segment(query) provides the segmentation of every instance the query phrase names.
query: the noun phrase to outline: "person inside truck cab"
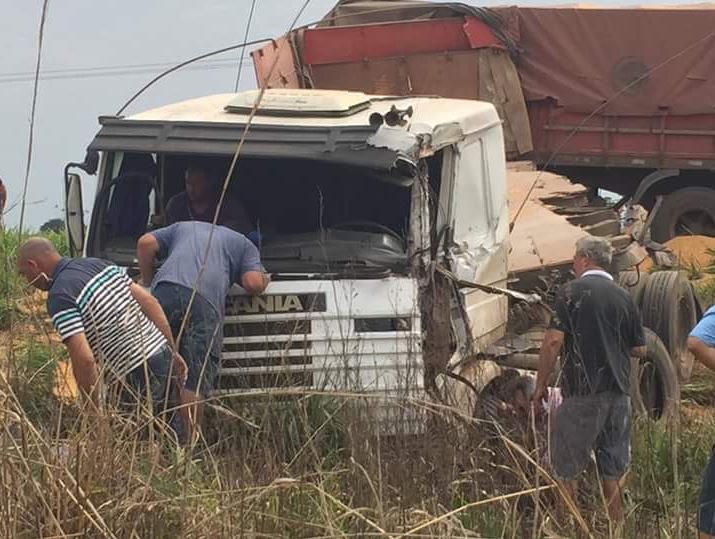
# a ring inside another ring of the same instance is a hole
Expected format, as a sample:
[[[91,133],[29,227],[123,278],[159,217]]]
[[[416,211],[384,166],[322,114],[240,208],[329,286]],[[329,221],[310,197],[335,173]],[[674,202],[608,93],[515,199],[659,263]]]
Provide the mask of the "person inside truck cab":
[[[172,197],[167,204],[166,211],[165,225],[168,226],[178,222],[191,221],[213,222],[216,210],[220,197],[221,187],[218,181],[211,177],[207,169],[196,165],[190,165],[185,172],[185,191]],[[227,227],[247,236],[254,234],[254,227],[241,203],[229,193],[225,194],[217,224]]]

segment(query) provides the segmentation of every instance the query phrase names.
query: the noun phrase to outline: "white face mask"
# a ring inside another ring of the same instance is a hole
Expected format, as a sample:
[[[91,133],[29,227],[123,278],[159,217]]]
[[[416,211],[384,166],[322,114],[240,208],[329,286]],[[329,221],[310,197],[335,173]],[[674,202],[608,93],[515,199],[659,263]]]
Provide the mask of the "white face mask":
[[[28,288],[29,286],[33,286],[43,277],[45,281],[48,287],[49,287],[52,282],[52,279],[44,272],[40,272],[33,280],[28,283]]]

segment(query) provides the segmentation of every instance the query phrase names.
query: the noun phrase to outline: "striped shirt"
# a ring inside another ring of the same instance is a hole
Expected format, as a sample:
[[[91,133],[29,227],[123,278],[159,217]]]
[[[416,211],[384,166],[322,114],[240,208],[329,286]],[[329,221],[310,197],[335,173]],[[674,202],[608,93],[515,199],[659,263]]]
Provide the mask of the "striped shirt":
[[[119,379],[140,365],[144,360],[161,350],[166,343],[165,338],[153,323],[146,317],[130,291],[131,280],[123,269],[102,260],[92,258],[76,259],[63,258],[54,271],[47,301],[47,308],[55,327],[63,341],[77,334],[84,333],[96,359],[107,373]]]

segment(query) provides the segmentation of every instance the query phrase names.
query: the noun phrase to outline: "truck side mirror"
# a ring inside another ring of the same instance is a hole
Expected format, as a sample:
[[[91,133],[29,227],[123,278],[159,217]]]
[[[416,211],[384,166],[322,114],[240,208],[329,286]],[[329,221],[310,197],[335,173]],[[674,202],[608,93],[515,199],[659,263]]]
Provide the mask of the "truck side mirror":
[[[81,181],[80,176],[75,173],[68,173],[65,178],[65,218],[68,241],[71,256],[77,256],[82,254],[84,243],[84,226]]]
[[[82,169],[90,175],[96,174],[98,168],[99,160],[99,152],[92,150],[87,150],[84,161],[81,166]]]

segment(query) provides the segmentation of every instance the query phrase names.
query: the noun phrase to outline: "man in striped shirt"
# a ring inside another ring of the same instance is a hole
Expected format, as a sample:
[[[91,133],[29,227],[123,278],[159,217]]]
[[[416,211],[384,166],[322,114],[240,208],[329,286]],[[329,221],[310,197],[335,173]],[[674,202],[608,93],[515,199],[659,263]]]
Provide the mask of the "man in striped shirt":
[[[18,254],[18,269],[31,285],[48,292],[47,309],[53,323],[69,353],[74,375],[81,393],[94,404],[98,404],[98,382],[102,373],[108,394],[117,394],[122,406],[137,405],[141,399],[150,396],[154,414],[159,414],[168,407],[168,398],[173,392],[168,387],[174,374],[181,385],[186,375],[186,365],[175,349],[169,325],[158,302],[146,291],[132,281],[121,268],[99,259],[91,258],[72,259],[61,256],[46,238],[31,238],[20,247]]]

